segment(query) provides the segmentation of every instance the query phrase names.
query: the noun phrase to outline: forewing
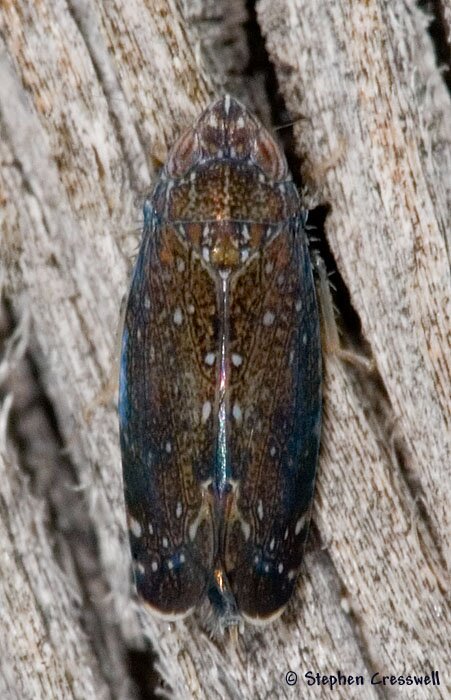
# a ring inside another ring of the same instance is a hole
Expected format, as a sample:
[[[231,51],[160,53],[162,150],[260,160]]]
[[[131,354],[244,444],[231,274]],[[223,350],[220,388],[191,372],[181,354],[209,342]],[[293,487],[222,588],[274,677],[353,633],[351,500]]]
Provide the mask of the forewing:
[[[212,462],[214,445],[213,424],[208,408],[213,405],[215,392],[214,367],[206,361],[215,343],[215,320],[216,306],[215,287],[201,260],[184,242],[184,230],[170,225],[160,226],[154,216],[147,227],[134,272],[125,318],[121,364],[119,409],[124,483],[132,553],[138,592],[158,613],[173,616],[184,616],[195,606],[204,592],[207,574],[211,568],[213,543],[211,527],[201,485]]]
[[[278,613],[291,596],[301,561],[307,533],[319,444],[321,365],[318,319],[311,265],[300,219],[276,226],[270,240],[237,277],[231,287],[230,304],[230,351],[232,358],[231,408],[231,463],[237,487],[237,513],[229,525],[226,547],[226,570],[240,613],[255,621],[269,619]]]

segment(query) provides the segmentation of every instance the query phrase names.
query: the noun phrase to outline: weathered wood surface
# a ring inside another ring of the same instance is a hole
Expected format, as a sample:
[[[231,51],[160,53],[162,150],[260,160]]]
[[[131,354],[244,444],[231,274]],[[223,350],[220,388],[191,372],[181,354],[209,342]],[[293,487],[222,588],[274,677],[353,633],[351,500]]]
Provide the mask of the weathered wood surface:
[[[235,651],[209,639],[202,612],[186,622],[169,625],[145,619],[145,634],[153,641],[166,687],[176,698],[357,697],[446,697],[449,687],[449,628],[446,563],[449,549],[450,381],[450,316],[449,241],[451,186],[451,108],[422,15],[411,0],[350,3],[346,0],[260,0],[256,10],[285,102],[293,117],[302,177],[313,194],[311,201],[330,204],[326,236],[362,327],[364,350],[375,362],[376,371],[368,376],[333,357],[326,358],[325,414],[322,454],[313,516],[323,545],[309,548],[296,598],[280,620],[266,629],[249,628]],[[176,0],[12,2],[0,1],[1,254],[5,290],[17,318],[24,319],[1,365],[2,390],[10,396],[1,408],[0,551],[0,697],[5,698],[134,698],[126,664],[125,647],[140,644],[141,632],[130,595],[115,402],[99,400],[115,374],[119,311],[139,233],[139,198],[150,186],[155,158],[162,158],[174,138],[224,86],[264,111],[263,80],[243,78],[247,41],[240,24],[245,14],[241,3],[186,2],[185,15]],[[370,687],[370,674],[420,674],[438,669],[442,686],[410,689]],[[48,426],[47,412],[34,403],[23,354],[26,343],[56,416],[59,433]],[[364,674],[366,688],[308,688],[302,675],[308,670],[328,674]],[[298,673],[298,685],[289,688],[284,677],[289,669]],[[30,405],[39,416],[28,422]]]

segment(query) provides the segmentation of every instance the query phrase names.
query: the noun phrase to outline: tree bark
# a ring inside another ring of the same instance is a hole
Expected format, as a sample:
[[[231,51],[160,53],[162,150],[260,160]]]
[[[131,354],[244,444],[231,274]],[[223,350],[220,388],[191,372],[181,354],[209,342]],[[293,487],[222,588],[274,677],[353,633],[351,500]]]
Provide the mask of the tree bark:
[[[151,646],[162,686],[176,698],[344,697],[399,697],[400,686],[371,685],[372,674],[395,676],[439,671],[441,685],[409,688],[409,698],[447,697],[450,625],[446,595],[449,542],[450,387],[450,294],[451,106],[423,15],[412,0],[351,3],[347,0],[258,0],[257,17],[273,69],[264,63],[251,70],[257,23],[244,28],[245,2],[152,0],[0,2],[1,255],[6,303],[3,315],[2,406],[0,410],[0,597],[2,628],[0,639],[0,694],[2,698],[133,698],[138,675],[129,650],[140,649],[146,688],[151,684]],[[115,402],[109,389],[116,376],[121,303],[140,236],[140,199],[150,188],[156,166],[174,140],[214,96],[230,89],[265,119],[275,105],[274,78],[293,120],[299,179],[309,187],[306,204],[328,206],[323,236],[339,285],[335,300],[343,319],[343,344],[372,361],[374,369],[367,372],[333,355],[325,354],[324,427],[314,510],[314,532],[294,599],[281,619],[266,628],[247,627],[236,648],[210,637],[203,609],[186,621],[168,624],[145,615],[131,595]],[[363,675],[366,686],[308,686],[304,674]],[[289,670],[298,674],[295,691],[285,680]]]

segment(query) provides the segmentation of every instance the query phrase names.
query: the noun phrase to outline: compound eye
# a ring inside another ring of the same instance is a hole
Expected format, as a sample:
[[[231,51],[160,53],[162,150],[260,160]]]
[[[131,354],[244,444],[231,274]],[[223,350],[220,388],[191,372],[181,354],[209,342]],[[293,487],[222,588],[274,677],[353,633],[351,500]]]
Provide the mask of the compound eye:
[[[267,177],[274,181],[278,181],[286,179],[288,175],[288,170],[286,160],[280,148],[274,139],[266,131],[260,130],[257,135],[253,143],[252,158],[261,169]]]
[[[167,173],[170,177],[177,178],[181,177],[187,173],[198,161],[200,156],[200,150],[197,133],[191,128],[183,133],[175,143],[171,150],[167,161],[166,168]]]

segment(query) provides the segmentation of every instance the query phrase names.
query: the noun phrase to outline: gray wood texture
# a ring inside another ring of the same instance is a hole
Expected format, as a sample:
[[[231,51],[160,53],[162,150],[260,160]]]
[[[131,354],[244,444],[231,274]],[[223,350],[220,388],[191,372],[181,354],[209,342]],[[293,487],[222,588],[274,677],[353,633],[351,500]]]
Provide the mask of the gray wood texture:
[[[259,0],[256,13],[285,103],[294,120],[295,142],[308,205],[329,204],[325,235],[361,326],[359,339],[342,338],[349,348],[373,360],[374,370],[366,372],[329,353],[325,358],[324,425],[314,512],[315,527],[295,597],[282,618],[267,628],[248,628],[236,647],[210,637],[204,609],[185,622],[167,623],[147,617],[131,598],[115,403],[110,394],[116,378],[120,307],[139,240],[140,201],[173,140],[214,96],[229,89],[265,118],[269,112],[263,74],[244,75],[249,53],[244,2],[152,0],[57,0],[0,2],[0,207],[2,282],[7,303],[1,321],[4,339],[0,373],[0,698],[137,698],[127,662],[127,649],[152,643],[166,693],[176,698],[394,697],[449,698],[450,634],[447,567],[450,536],[450,292],[451,104],[427,31],[427,19],[411,0],[350,3],[346,0]],[[370,686],[371,675],[425,674],[440,671],[440,687]],[[363,674],[365,687],[306,686],[307,672]],[[285,683],[288,670],[299,675],[296,687]]]

